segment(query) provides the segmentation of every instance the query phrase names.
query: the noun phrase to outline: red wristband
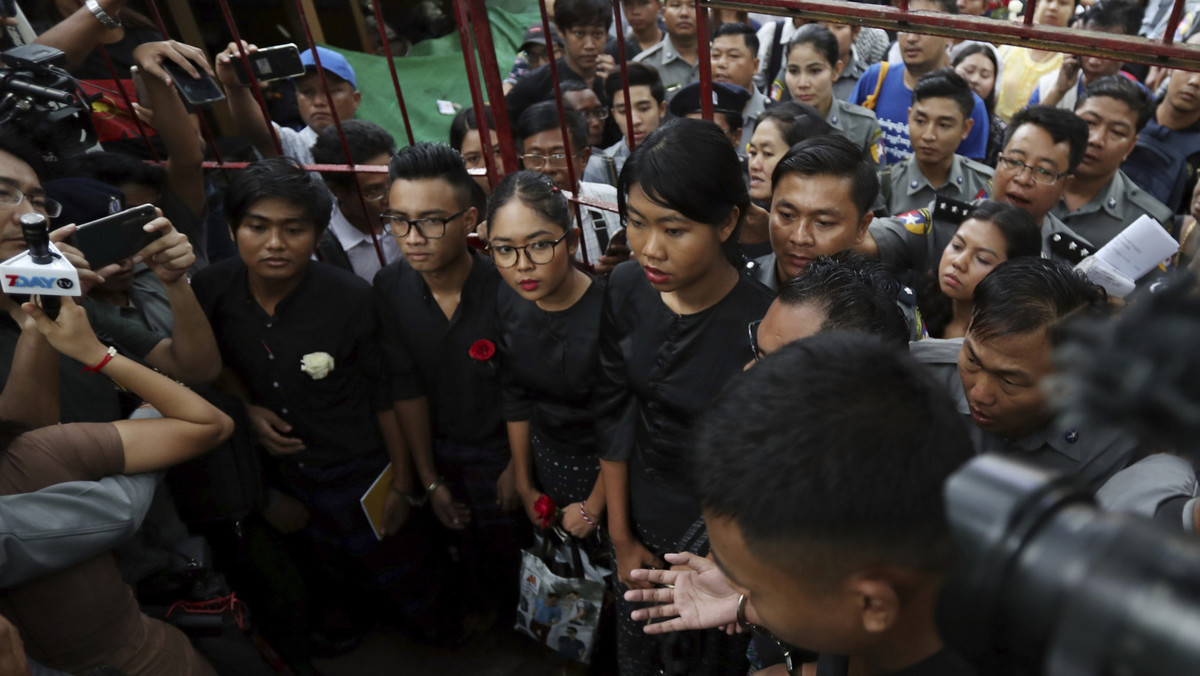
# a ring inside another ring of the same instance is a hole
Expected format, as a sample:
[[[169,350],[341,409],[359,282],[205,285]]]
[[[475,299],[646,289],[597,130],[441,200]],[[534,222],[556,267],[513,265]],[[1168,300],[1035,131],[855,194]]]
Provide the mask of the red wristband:
[[[116,347],[110,346],[104,358],[96,365],[92,367],[84,366],[81,371],[84,373],[98,373],[104,366],[108,364],[117,353]]]
[[[582,517],[586,523],[595,528],[596,524],[591,520],[586,511],[586,500],[582,500],[580,504],[580,510]]]

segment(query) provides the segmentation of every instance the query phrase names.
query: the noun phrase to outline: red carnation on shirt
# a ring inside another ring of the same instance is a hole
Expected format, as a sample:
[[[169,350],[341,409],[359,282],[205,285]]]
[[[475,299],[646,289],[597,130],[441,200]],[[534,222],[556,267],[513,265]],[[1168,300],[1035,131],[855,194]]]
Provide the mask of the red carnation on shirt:
[[[488,361],[495,355],[496,349],[495,345],[492,341],[485,339],[479,339],[473,343],[469,349],[468,353],[471,358],[481,361]]]
[[[557,508],[553,500],[547,494],[542,494],[535,503],[534,510],[539,520],[541,529],[545,529],[549,527],[553,524]]]

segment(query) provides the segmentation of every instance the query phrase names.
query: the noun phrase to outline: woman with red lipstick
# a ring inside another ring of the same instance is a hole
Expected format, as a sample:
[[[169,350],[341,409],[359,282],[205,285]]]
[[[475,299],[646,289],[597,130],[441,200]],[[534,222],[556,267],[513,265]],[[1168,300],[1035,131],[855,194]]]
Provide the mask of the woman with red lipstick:
[[[943,253],[937,271],[927,273],[917,304],[932,338],[955,338],[964,336],[972,316],[974,291],[978,283],[999,264],[1019,256],[1038,256],[1041,252],[1041,235],[1038,227],[1026,212],[1014,206],[985,199],[977,205],[958,229]]]
[[[507,286],[499,287],[497,306],[505,417],[518,490],[529,519],[540,526],[536,503],[544,493],[562,510],[564,528],[579,538],[592,534],[604,511],[605,495],[599,476],[594,422],[589,407],[596,374],[596,361],[604,285],[572,264],[579,243],[577,233],[569,227],[570,216],[566,199],[550,177],[538,172],[522,171],[506,177],[494,191],[489,207],[489,252]]]
[[[877,164],[882,160],[882,129],[874,112],[858,105],[834,97],[833,84],[838,78],[845,64],[839,60],[839,45],[833,33],[820,24],[806,24],[799,29],[787,46],[785,74],[785,82],[793,99],[814,107],[838,133],[848,138],[868,152]]]
[[[662,565],[661,555],[675,551],[707,552],[707,537],[698,502],[692,497],[688,480],[691,452],[690,435],[698,417],[728,379],[752,358],[745,327],[765,314],[771,294],[757,282],[742,275],[737,233],[751,203],[735,151],[715,123],[679,118],[653,132],[629,157],[618,180],[618,199],[634,260],[616,266],[609,279],[600,327],[600,368],[594,401],[603,480],[607,497],[608,527],[617,559],[620,588],[646,586],[628,577],[633,568]],[[745,672],[744,657],[722,632],[689,632],[682,640],[689,645],[663,646],[661,637],[647,635],[628,617],[632,606],[618,595],[618,651],[621,674],[672,673],[699,674]],[[678,658],[677,664],[664,665],[664,651]]]

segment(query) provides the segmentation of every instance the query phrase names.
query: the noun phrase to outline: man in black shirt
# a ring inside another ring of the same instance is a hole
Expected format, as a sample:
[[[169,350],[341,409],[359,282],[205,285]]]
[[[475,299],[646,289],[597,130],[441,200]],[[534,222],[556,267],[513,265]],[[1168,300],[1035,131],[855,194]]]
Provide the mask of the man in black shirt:
[[[555,5],[555,22],[564,42],[564,56],[556,62],[558,76],[561,82],[575,80],[583,82],[592,88],[604,106],[608,105],[603,82],[608,73],[614,69],[614,58],[604,53],[608,31],[612,21],[611,4],[603,0],[559,0]],[[554,97],[554,87],[549,63],[548,64],[522,77],[507,95],[505,101],[510,119],[516,121],[529,105]]]
[[[391,398],[419,477],[438,520],[457,534],[455,545],[470,573],[473,599],[513,596],[511,606],[515,606],[516,569],[523,516],[512,511],[520,506],[501,410],[498,366],[494,359],[497,336],[494,320],[499,277],[491,260],[468,249],[466,235],[474,229],[480,215],[471,204],[471,180],[460,154],[444,144],[422,143],[402,149],[390,162],[389,211],[384,215],[404,257],[383,268],[375,278],[374,287],[384,349],[390,362]]]

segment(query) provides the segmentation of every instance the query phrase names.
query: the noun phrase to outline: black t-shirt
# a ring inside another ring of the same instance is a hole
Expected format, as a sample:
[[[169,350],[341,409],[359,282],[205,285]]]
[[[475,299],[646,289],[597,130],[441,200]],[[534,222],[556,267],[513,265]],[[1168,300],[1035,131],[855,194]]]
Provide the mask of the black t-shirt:
[[[542,101],[554,99],[554,86],[550,66],[546,64],[522,77],[506,96],[505,101],[509,117],[514,127],[521,115],[527,108]],[[557,60],[557,71],[561,82],[574,81],[584,82],[582,77],[568,66],[565,57]],[[603,82],[598,76],[589,84],[603,105],[609,105]]]
[[[595,428],[590,409],[590,402],[596,379],[599,327],[604,295],[604,281],[594,280],[585,293],[572,307],[556,312],[546,312],[522,297],[506,284],[500,284],[497,313],[500,329],[498,346],[503,377],[504,415],[508,421],[530,421],[532,430],[559,452],[576,456],[595,456]]]
[[[944,649],[918,663],[896,672],[891,672],[893,676],[976,676],[979,672],[971,665],[949,649]],[[820,655],[817,662],[817,676],[846,676],[849,672],[849,660],[845,656],[829,655]]]
[[[211,324],[225,365],[239,377],[253,402],[274,412],[294,427],[288,435],[303,439],[307,448],[288,459],[324,467],[337,464],[383,449],[376,413],[389,409],[370,284],[352,274],[317,261],[310,262],[303,282],[268,315],[249,290],[247,269],[241,258],[229,258],[209,266],[195,276],[192,288]],[[333,358],[332,369],[324,376],[302,370],[304,357],[324,352]]]
[[[496,357],[481,360],[471,356],[472,347],[481,341],[489,341],[494,348],[497,341],[496,313],[497,289],[502,282],[490,259],[471,252],[472,267],[462,289],[460,302],[451,319],[447,319],[421,275],[402,258],[382,268],[374,280],[375,299],[389,371],[391,402],[427,396],[431,412],[433,438],[472,447],[502,449],[508,445],[502,415],[499,367]]]

